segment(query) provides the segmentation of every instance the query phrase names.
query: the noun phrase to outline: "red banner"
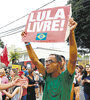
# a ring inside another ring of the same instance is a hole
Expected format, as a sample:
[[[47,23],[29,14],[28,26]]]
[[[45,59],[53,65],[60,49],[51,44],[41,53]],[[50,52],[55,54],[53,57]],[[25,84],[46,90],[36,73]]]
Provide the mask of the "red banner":
[[[68,32],[67,34],[67,30],[70,30],[68,29],[68,25],[70,14],[70,10],[71,12],[70,7],[71,9],[70,5],[68,6],[58,7],[45,9],[36,11],[32,11],[29,15],[26,26],[25,31],[26,33],[27,31],[27,36],[23,38],[23,41],[26,42],[64,42],[67,38],[69,34]]]

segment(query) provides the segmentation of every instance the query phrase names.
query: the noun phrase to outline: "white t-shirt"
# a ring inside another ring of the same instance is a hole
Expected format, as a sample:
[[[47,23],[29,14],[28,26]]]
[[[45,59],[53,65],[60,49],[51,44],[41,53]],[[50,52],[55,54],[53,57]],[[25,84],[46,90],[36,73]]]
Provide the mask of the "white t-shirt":
[[[76,80],[74,76],[73,83],[76,84]]]

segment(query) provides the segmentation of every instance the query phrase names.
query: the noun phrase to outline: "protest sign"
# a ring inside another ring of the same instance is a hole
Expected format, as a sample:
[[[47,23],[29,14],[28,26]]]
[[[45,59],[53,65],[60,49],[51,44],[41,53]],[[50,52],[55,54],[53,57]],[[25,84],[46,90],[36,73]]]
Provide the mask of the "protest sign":
[[[12,64],[12,69],[18,69],[16,70],[21,71],[21,65]]]
[[[70,29],[67,28],[69,28],[68,24],[70,16],[71,7],[70,5],[68,6],[58,7],[45,9],[36,11],[32,11],[29,15],[26,26],[25,31],[27,33],[26,37],[23,37],[23,41],[26,42],[64,42],[67,38],[69,34],[70,33],[66,31]]]

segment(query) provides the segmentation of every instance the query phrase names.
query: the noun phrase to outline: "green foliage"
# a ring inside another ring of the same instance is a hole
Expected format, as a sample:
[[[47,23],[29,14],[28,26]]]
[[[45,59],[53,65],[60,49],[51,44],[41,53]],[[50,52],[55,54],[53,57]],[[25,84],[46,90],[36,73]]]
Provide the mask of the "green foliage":
[[[90,56],[89,55],[85,55],[84,58],[89,58]]]
[[[90,53],[90,38],[89,40],[90,36],[90,0],[69,0],[68,4],[72,4],[72,15],[74,19],[78,24],[78,25],[75,31],[76,38],[77,44],[77,46],[83,49],[84,48],[85,48],[89,49],[89,52],[87,53]]]
[[[0,38],[0,48],[4,48],[4,44],[2,40]]]
[[[77,57],[81,58],[82,56],[79,54],[77,54]]]
[[[9,60],[13,62],[11,63],[15,63],[19,60],[20,56],[20,53],[18,52],[10,52],[9,58],[11,59]]]

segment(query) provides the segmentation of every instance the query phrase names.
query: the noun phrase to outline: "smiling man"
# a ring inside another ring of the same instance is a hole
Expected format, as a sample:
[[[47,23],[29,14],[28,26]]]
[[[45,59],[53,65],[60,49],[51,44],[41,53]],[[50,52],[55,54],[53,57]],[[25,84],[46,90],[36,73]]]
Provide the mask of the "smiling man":
[[[76,66],[77,54],[77,48],[74,32],[75,27],[76,29],[77,24],[72,18],[69,20],[70,24],[70,34],[69,38],[70,48],[70,56],[67,66],[67,70],[63,71],[65,72],[60,73],[61,60],[61,56],[56,54],[53,54],[49,55],[49,56],[46,61],[46,69],[43,65],[39,60],[32,47],[30,43],[29,41],[29,43],[27,42],[28,43],[25,42],[26,47],[30,58],[41,74],[44,76],[45,80],[45,84],[43,96],[43,100],[70,100],[70,96],[71,88],[74,76],[75,66]],[[22,35],[22,37],[26,36],[27,33],[24,32],[20,35]]]

